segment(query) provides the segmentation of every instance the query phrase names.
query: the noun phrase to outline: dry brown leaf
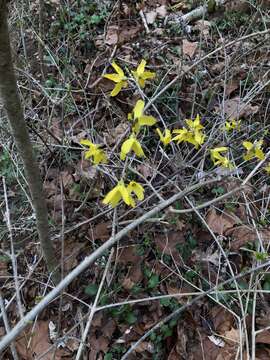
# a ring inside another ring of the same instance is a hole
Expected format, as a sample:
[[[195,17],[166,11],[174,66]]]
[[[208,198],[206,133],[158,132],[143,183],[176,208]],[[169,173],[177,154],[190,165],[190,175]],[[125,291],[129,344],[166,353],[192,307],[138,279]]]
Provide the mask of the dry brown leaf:
[[[119,27],[115,25],[110,25],[112,26],[108,26],[106,35],[105,39],[105,43],[108,45],[116,45],[118,42],[118,35]]]
[[[239,344],[240,340],[240,333],[238,329],[232,328],[231,329],[225,332],[223,336],[224,336],[223,340],[230,345],[234,345]]]
[[[184,244],[186,241],[184,235],[182,231],[174,231],[176,232],[170,231],[172,232],[167,232],[169,233],[165,235],[163,234],[156,234],[154,240],[158,250],[165,254],[170,255],[176,259],[174,260],[180,260],[180,257],[179,252],[177,248],[177,245]]]
[[[134,27],[130,27],[129,24],[125,24],[121,30],[120,29],[119,36],[119,43],[122,44],[133,39],[134,38],[139,34],[141,30],[141,26]]]
[[[37,358],[48,350],[52,345],[49,340],[49,329],[48,327],[49,321],[37,321],[35,324],[33,334],[31,331],[33,326],[29,326],[20,337],[16,340],[16,348],[21,360],[31,360]],[[44,360],[51,360],[54,352],[55,352],[55,356],[54,360],[61,360],[63,356],[68,355],[66,351],[58,349],[55,351],[55,348],[51,348],[53,349],[41,358]],[[29,348],[27,348],[27,345],[30,339],[31,339]]]
[[[129,277],[127,277],[122,281],[122,285],[124,289],[129,290],[133,288],[135,284]]]
[[[146,351],[152,353],[154,351],[154,347],[152,343],[150,342],[149,342],[144,341],[140,343],[138,347],[137,345],[134,350],[136,351],[134,352],[140,353],[144,353]]]
[[[155,165],[150,163],[151,162],[145,161],[144,162],[144,163],[137,166],[137,170],[147,179],[152,177],[155,171]]]
[[[101,222],[93,227],[89,227],[88,234],[92,241],[101,240],[101,241],[105,241],[109,238],[111,234],[110,227],[111,224],[108,222]]]
[[[227,230],[225,235],[227,236],[231,236],[232,237],[231,244],[231,250],[238,250],[244,245],[248,242],[252,243],[258,240],[258,236],[256,230],[245,225],[241,225],[234,228],[230,229]],[[270,230],[268,229],[263,229],[258,231],[263,243],[268,244],[270,240]]]
[[[136,247],[134,246],[128,246],[123,248],[119,251],[119,255],[117,259],[118,262],[124,264],[130,263],[132,264],[137,263],[141,261],[142,257],[137,254],[136,251]]]
[[[196,51],[198,46],[198,42],[191,42],[185,39],[183,39],[183,43],[182,46],[183,50],[183,54],[188,56],[192,59]]]
[[[211,26],[211,22],[204,20],[198,20],[195,25],[194,28],[194,30],[199,30],[205,37],[209,35]]]
[[[225,94],[227,97],[231,95],[234,91],[238,89],[240,84],[239,81],[240,80],[231,80],[226,86],[225,90]]]
[[[235,97],[235,98],[227,100],[224,103],[224,113],[227,119],[237,119],[249,116],[250,115],[257,113],[257,112],[259,108],[258,106],[252,106],[251,104],[247,104],[243,102],[240,98],[241,97]]]
[[[113,145],[117,142],[126,134],[128,129],[129,129],[129,126],[127,122],[118,124],[115,128],[109,130],[108,132],[104,132],[103,137],[104,135],[107,144],[111,146],[112,145]]]
[[[233,316],[230,312],[223,308],[219,306],[215,306],[211,309],[211,313],[210,313],[214,327],[214,329],[218,334],[222,335],[227,331],[229,331],[232,327],[234,321],[234,317]]]
[[[224,233],[235,225],[239,223],[239,220],[233,215],[225,213],[218,214],[216,210],[214,209],[210,209],[207,214],[206,219],[206,221],[209,227],[213,232],[218,234],[220,235],[224,235]]]
[[[256,343],[270,344],[270,330],[264,330],[264,331],[259,333],[256,337]]]

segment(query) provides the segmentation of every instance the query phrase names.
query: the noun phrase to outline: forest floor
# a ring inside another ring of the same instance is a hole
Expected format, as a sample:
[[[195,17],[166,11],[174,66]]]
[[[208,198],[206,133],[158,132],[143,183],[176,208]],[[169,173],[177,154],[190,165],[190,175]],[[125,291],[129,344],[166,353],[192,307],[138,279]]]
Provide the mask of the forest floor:
[[[270,96],[270,14],[268,1],[230,1],[218,8],[209,5],[206,13],[186,24],[180,17],[203,5],[204,1],[178,0],[67,1],[51,0],[42,1],[20,1],[10,2],[10,30],[19,89],[27,122],[43,178],[55,251],[64,276],[77,266],[82,260],[122,229],[166,199],[197,184],[196,188],[125,235],[112,250],[108,250],[91,266],[70,284],[57,300],[53,301],[15,342],[19,359],[75,359],[92,306],[97,307],[86,339],[82,358],[92,360],[136,359],[193,360],[270,359],[270,280],[269,265],[270,223],[270,167],[267,159],[270,154]],[[19,319],[19,314],[30,311],[53,286],[42,257],[23,169],[7,124],[3,121],[0,127],[0,171],[6,185],[6,191],[1,187],[1,217],[9,207],[10,230],[4,221],[0,225],[1,235],[0,272],[1,290],[12,327]],[[155,126],[144,126],[138,137],[146,157],[138,157],[130,153],[123,161],[120,155],[122,142],[131,134],[131,123],[127,118],[139,99],[145,100],[146,114],[157,119]],[[134,180],[144,187],[144,198],[132,208],[121,201],[114,209],[101,202],[121,178],[127,183]],[[197,131],[202,136],[200,146],[195,146],[188,141],[172,141],[165,147],[155,130],[189,129],[185,119],[195,119],[198,114],[202,127]],[[79,143],[84,138],[102,146],[108,157],[108,163],[95,165],[92,158],[86,159],[86,148]],[[113,61],[122,68],[129,79],[117,96],[109,96],[116,83],[102,76],[114,73]],[[142,89],[130,76],[144,58],[147,70],[155,74]],[[20,286],[20,303],[15,295],[15,276]],[[15,263],[11,261],[10,251],[11,242],[17,254]],[[6,332],[0,319],[0,335]],[[13,358],[7,349],[3,359]],[[226,147],[218,154],[209,150]]]

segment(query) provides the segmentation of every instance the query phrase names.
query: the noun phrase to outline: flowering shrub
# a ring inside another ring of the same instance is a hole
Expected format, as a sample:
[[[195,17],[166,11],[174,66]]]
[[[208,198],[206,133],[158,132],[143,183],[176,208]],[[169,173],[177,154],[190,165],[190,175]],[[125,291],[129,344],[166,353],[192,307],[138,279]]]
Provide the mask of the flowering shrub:
[[[143,139],[139,140],[138,137],[142,128],[146,127],[150,128],[157,123],[157,119],[150,115],[145,115],[145,100],[139,99],[136,103],[131,113],[126,116],[131,126],[131,132],[128,138],[122,142],[120,153],[120,158],[123,162],[130,155],[142,158],[146,157],[142,145]],[[191,144],[197,150],[204,145],[207,138],[204,130],[205,126],[201,122],[201,118],[199,113],[194,120],[190,119],[185,119],[185,126],[179,129],[170,129],[166,128],[163,130],[159,128],[155,129],[161,143],[164,147],[164,149],[174,142]],[[114,97],[118,95],[122,88],[127,88],[130,81],[136,82],[138,88],[144,88],[147,80],[155,79],[156,74],[146,70],[146,61],[142,59],[136,70],[131,71],[132,77],[126,76],[122,68],[112,61],[112,66],[117,73],[103,75],[103,77],[116,83],[110,95]],[[128,206],[135,207],[136,205],[133,195],[141,202],[144,198],[144,189],[142,185],[135,181],[130,181],[126,187],[124,179],[121,179],[113,189],[109,191],[103,200],[103,204],[110,205],[115,208],[121,200]],[[105,152],[101,147],[86,139],[79,142],[89,148],[85,152],[85,159],[91,159],[94,166],[108,163],[108,157]],[[236,168],[227,156],[229,150],[229,146],[219,146],[209,150],[209,154],[214,166],[218,166],[230,170]],[[262,148],[263,144],[263,140],[257,140],[253,142],[245,140],[242,144],[246,151],[243,155],[244,161],[249,161],[253,159],[262,160],[266,159]],[[229,134],[233,131],[240,131],[241,127],[241,120],[232,119],[225,122],[222,130],[225,134]],[[263,169],[270,174],[270,163]]]

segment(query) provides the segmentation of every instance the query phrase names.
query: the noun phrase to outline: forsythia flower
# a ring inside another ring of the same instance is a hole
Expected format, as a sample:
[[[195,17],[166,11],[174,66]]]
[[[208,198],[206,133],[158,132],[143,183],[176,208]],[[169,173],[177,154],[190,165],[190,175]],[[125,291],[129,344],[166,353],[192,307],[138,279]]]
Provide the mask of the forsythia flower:
[[[125,185],[123,181],[124,180],[120,180],[116,186],[107,194],[103,200],[104,205],[105,204],[109,204],[113,207],[117,206],[121,199],[128,205],[133,207],[135,206],[135,202],[131,195],[134,193],[140,201],[144,199],[144,190],[142,186],[136,182],[135,181],[131,181],[127,187]]]
[[[99,148],[100,145],[93,144],[90,140],[84,139],[83,138],[80,142],[81,145],[84,145],[89,147],[89,151],[88,149],[85,154],[85,159],[90,159],[88,158],[93,157],[93,161],[94,165],[97,165],[101,163],[106,163],[107,161],[107,157],[105,153],[102,149]]]
[[[136,138],[136,137],[133,133],[128,140],[127,138],[126,142],[125,140],[121,147],[121,152],[120,156],[121,160],[125,160],[126,157],[129,152],[133,150],[138,157],[144,157],[145,155],[140,143]]]
[[[164,146],[166,146],[170,143],[172,138],[171,133],[172,132],[168,129],[165,129],[165,131],[164,136],[161,132],[159,128],[156,129],[156,130],[159,136],[161,142],[162,142]]]
[[[178,143],[185,141],[190,143],[194,145],[196,149],[201,145],[203,144],[205,139],[205,135],[204,135],[201,130],[205,127],[200,123],[200,117],[198,114],[193,122],[190,118],[189,120],[185,120],[188,127],[188,129],[185,128],[173,130],[173,133],[177,134],[179,134],[172,139],[174,141],[178,141]]]
[[[247,151],[247,152],[243,157],[246,161],[250,160],[254,158],[258,158],[259,160],[263,160],[265,157],[263,150],[261,148],[263,144],[263,140],[258,140],[260,141],[255,141],[254,143],[247,141],[245,141],[244,140],[243,145]]]
[[[130,195],[132,195],[134,193],[138,199],[139,200],[143,200],[144,198],[144,190],[142,186],[138,183],[134,181],[131,181],[127,187],[127,189]],[[132,197],[131,206],[134,207],[135,205],[135,203]]]
[[[134,122],[133,131],[137,134],[142,126],[150,126],[154,125],[157,121],[153,116],[150,116],[144,115],[144,110],[145,102],[141,100],[138,100],[132,112],[128,114],[128,120],[130,120]]]
[[[110,74],[104,74],[103,77],[108,79],[111,80],[116,83],[116,84],[110,95],[113,97],[117,95],[121,90],[124,86],[125,89],[128,85],[127,78],[124,74],[123,70],[114,62],[112,62],[112,67],[115,69],[116,73]]]
[[[230,120],[232,121],[226,121],[225,124],[225,130],[228,132],[235,129],[238,130],[240,130],[241,124],[241,120],[237,121],[234,119]]]
[[[229,151],[227,147],[218,147],[220,148],[215,148],[211,150],[210,149],[211,158],[214,163],[214,165],[219,165],[226,168],[232,169],[233,167],[233,166],[227,157],[221,155],[221,153]]]
[[[137,71],[132,71],[132,73],[135,79],[139,84],[142,87],[140,88],[144,88],[145,84],[145,81],[148,79],[152,79],[154,78],[156,74],[154,72],[146,71],[145,72],[146,61],[144,60],[142,60],[140,64],[138,66],[136,70]]]

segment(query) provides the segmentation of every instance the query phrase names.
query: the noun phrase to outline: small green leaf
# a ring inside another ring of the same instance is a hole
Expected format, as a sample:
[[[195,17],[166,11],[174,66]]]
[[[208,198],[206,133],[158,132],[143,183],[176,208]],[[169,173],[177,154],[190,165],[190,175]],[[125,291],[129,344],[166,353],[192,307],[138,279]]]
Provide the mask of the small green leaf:
[[[94,296],[96,295],[98,290],[98,286],[95,284],[91,284],[87,286],[86,286],[84,290],[85,293],[90,296]]]
[[[105,353],[104,360],[112,360],[113,359],[113,355],[111,353],[107,353],[106,355]]]
[[[151,275],[151,276],[148,281],[148,288],[152,289],[156,287],[158,285],[159,281],[159,276],[155,274]]]
[[[133,324],[137,321],[137,317],[133,314],[135,313],[130,312],[126,314],[126,320],[129,324]]]

